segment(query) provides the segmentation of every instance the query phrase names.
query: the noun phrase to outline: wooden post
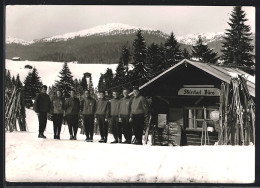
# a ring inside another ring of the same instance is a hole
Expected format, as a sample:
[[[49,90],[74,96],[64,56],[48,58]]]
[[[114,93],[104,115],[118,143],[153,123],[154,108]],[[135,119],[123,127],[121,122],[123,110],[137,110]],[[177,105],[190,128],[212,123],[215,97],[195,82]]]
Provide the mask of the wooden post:
[[[225,84],[222,82],[221,86],[220,95],[220,101],[219,112],[220,114],[219,123],[221,130],[218,134],[218,138],[219,142],[218,144],[222,145],[223,143],[223,135],[222,133],[224,129],[223,128],[223,109],[224,95],[223,97],[224,93]]]
[[[229,103],[228,105],[229,101],[228,99],[229,97],[229,83],[226,83],[226,88],[224,94],[225,101],[224,102],[225,106],[224,113],[225,111],[224,117],[225,115],[224,119],[225,117],[224,122],[224,144],[227,144],[228,140],[227,127],[227,119],[228,107]]]

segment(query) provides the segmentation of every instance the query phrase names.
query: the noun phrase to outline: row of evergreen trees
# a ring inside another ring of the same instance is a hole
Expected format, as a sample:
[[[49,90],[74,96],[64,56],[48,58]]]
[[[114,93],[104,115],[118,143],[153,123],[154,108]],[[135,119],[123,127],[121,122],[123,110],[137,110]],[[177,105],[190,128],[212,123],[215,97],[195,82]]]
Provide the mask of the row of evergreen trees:
[[[217,65],[221,64],[227,66],[238,67],[250,73],[254,72],[254,64],[252,52],[254,47],[249,43],[252,41],[251,37],[250,27],[244,23],[247,21],[245,13],[240,6],[238,6],[233,8],[231,16],[228,23],[231,28],[226,30],[222,50],[223,54],[221,57],[204,43],[200,35],[196,43],[192,48],[192,53],[190,54],[187,49],[181,50],[180,45],[177,41],[173,33],[170,34],[165,43],[160,45],[153,43],[147,47],[141,30],[137,31],[136,38],[133,43],[133,54],[130,54],[130,47],[127,43],[122,49],[115,75],[114,77],[111,69],[107,69],[106,73],[100,76],[98,87],[99,90],[107,90],[111,95],[111,90],[115,90],[122,91],[122,87],[130,87],[134,85],[141,85],[152,78],[184,59],[194,59],[204,63],[209,63]],[[133,67],[130,71],[130,63]]]
[[[59,73],[59,80],[56,80],[54,84],[50,87],[49,88],[49,94],[51,98],[56,95],[56,94],[55,90],[60,89],[65,97],[69,97],[69,93],[71,89],[75,89],[78,96],[81,97],[86,89],[90,90],[92,94],[94,91],[91,74],[89,73],[85,73],[82,78],[83,79],[73,79],[73,76],[69,68],[67,63],[65,62],[62,69]],[[33,105],[33,101],[38,93],[40,93],[42,85],[41,79],[36,68],[33,68],[28,74],[25,79],[23,83],[20,80],[19,73],[15,79],[14,75],[11,79],[10,71],[8,69],[6,72],[6,95],[9,96],[15,87],[21,89],[23,94],[23,100],[25,104],[26,107],[29,108]]]

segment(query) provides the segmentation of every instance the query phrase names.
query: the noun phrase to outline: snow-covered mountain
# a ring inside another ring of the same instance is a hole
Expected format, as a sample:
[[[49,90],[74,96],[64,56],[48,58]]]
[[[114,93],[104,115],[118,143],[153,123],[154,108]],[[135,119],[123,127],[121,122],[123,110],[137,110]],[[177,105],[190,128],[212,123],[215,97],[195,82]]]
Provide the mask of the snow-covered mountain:
[[[65,33],[61,35],[59,35],[48,37],[41,39],[36,39],[33,41],[27,41],[9,36],[8,36],[6,40],[6,44],[17,43],[17,44],[28,45],[33,43],[37,41],[46,42],[48,42],[53,41],[51,42],[60,41],[64,41],[78,37],[85,37],[95,35],[106,35],[104,36],[113,35],[126,34],[130,34],[134,33],[139,29],[148,33],[156,33],[161,36],[165,38],[169,35],[165,33],[156,29],[142,27],[132,26],[126,24],[116,23],[109,23],[104,25],[99,25],[92,28],[82,30],[75,32]],[[176,37],[177,41],[182,44],[190,45],[194,45],[198,39],[198,37],[200,34],[205,44],[215,41],[221,40],[224,36],[224,32],[218,32],[216,33],[193,33],[182,36],[180,36]]]
[[[24,45],[28,45],[33,43],[37,41],[45,42],[64,41],[78,37],[83,37],[95,35],[106,35],[129,34],[134,33],[139,29],[148,33],[155,32],[165,38],[169,35],[165,33],[155,29],[142,27],[132,26],[126,24],[116,23],[107,23],[109,24],[95,26],[95,27],[75,32],[65,33],[65,34],[48,37],[41,39],[37,39],[33,41],[27,41],[20,39],[8,36],[6,40],[6,44],[16,43]],[[190,45],[194,45],[195,44],[200,34],[205,43],[208,43],[216,40],[220,40],[224,35],[224,32],[219,32],[217,33],[195,33],[177,37],[176,38],[179,43]]]
[[[9,36],[6,38],[6,44],[12,44],[12,43],[16,44],[29,45],[35,42],[31,41],[28,41],[21,39],[16,38]]]
[[[166,37],[168,35],[164,33],[155,29],[147,28],[143,27],[131,26],[126,24],[116,23],[108,23],[110,24],[101,25],[88,29],[83,30],[75,32],[65,33],[67,34],[58,35],[46,38],[41,39],[41,41],[58,41],[62,40],[66,41],[66,40],[75,38],[76,37],[83,37],[95,35],[109,35],[128,34],[135,33],[138,29],[142,29],[141,30],[149,33],[150,32],[157,32],[161,35]]]
[[[216,33],[197,33],[189,34],[184,36],[176,37],[177,41],[180,43],[188,45],[195,45],[197,40],[198,40],[198,36],[200,35],[205,44],[215,41],[220,40],[225,36],[224,32],[218,32]]]

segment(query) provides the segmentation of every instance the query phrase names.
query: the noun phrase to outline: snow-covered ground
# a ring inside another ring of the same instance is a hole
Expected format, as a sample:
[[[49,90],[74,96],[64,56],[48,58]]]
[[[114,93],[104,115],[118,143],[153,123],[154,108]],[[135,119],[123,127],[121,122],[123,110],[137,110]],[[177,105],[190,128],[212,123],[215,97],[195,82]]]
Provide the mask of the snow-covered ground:
[[[59,72],[62,70],[63,64],[62,62],[39,61],[14,61],[6,59],[6,63],[5,65],[6,69],[10,71],[11,75],[16,77],[18,73],[22,82],[23,82],[28,73],[28,72],[32,70],[30,69],[25,68],[25,65],[31,65],[31,66],[36,68],[42,81],[44,85],[50,86],[54,84],[55,80],[59,80]],[[70,62],[72,63],[68,63],[68,65],[73,76],[73,79],[82,79],[83,75],[83,73],[88,72],[92,74],[92,79],[94,87],[97,87],[99,79],[101,73],[105,73],[107,69],[107,68],[111,68],[114,74],[117,66],[117,64],[77,64]]]
[[[100,136],[95,134],[93,143],[84,142],[85,136],[78,132],[78,140],[72,141],[68,139],[69,137],[67,126],[63,125],[61,136],[61,140],[53,140],[52,122],[48,121],[45,134],[48,139],[43,139],[37,138],[38,122],[36,114],[31,110],[26,110],[26,118],[29,132],[14,132],[5,134],[5,172],[6,180],[12,182],[129,182],[134,182],[173,183],[178,182],[187,183],[191,182],[210,183],[250,183],[254,182],[255,172],[255,146],[198,146],[172,147],[144,145],[110,144],[113,139],[109,134],[108,143],[98,143]]]

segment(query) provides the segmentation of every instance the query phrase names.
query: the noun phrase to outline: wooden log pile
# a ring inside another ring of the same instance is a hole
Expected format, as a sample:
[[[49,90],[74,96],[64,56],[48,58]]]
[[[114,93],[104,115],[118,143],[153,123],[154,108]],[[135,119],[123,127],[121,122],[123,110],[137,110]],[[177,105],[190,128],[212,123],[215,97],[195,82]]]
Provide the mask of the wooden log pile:
[[[10,132],[19,130],[18,129],[17,128],[17,122],[18,124],[20,132],[21,131],[27,131],[28,129],[26,123],[25,116],[25,108],[23,103],[23,97],[21,89],[18,89],[14,88],[10,97],[9,97],[7,93],[5,95],[5,131],[10,131]]]

